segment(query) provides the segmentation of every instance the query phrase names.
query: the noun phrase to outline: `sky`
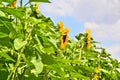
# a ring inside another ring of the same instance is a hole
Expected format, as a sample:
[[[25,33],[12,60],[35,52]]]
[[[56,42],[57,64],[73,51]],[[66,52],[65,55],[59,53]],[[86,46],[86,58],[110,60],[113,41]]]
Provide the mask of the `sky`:
[[[44,15],[51,18],[55,24],[56,26],[57,24],[57,22],[62,21],[64,22],[64,26],[66,27],[70,27],[71,30],[69,35],[70,35],[71,39],[72,38],[79,33],[85,32],[86,29],[90,29],[91,30],[91,34],[95,41],[96,41],[100,42],[100,46],[105,48],[112,56],[112,57],[117,59],[120,61],[120,26],[120,0],[49,0],[52,2],[50,3],[41,3],[39,7],[39,8]]]

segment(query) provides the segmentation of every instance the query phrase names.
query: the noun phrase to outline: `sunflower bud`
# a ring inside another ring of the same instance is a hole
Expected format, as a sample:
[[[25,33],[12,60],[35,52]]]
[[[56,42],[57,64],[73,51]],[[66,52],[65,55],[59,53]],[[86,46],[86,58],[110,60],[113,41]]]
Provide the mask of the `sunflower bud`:
[[[61,21],[59,22],[58,23],[59,31],[62,32],[64,27],[64,23]]]
[[[91,41],[90,31],[91,33],[90,29],[88,29],[86,30],[87,36],[87,49],[90,49],[91,45],[90,39]]]

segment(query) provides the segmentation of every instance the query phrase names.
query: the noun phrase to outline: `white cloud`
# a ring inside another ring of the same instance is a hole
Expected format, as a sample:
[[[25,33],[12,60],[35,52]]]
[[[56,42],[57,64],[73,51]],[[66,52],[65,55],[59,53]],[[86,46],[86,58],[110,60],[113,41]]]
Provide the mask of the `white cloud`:
[[[59,16],[57,15],[62,16],[71,15],[74,11],[74,9],[76,5],[76,4],[79,5],[77,3],[81,2],[78,0],[58,0],[60,1],[56,0],[51,0],[52,3],[49,4],[49,2],[46,6],[45,4],[40,7],[42,7],[42,11],[43,9],[45,13],[46,12],[48,14],[53,15],[51,16],[56,15]]]
[[[45,11],[42,11],[48,14],[54,16],[52,15],[61,16],[71,16],[75,17],[79,20],[84,22],[88,21],[87,22],[105,23],[110,23],[108,24],[116,22],[119,18],[120,20],[120,0],[58,0],[60,1],[56,0],[51,0],[52,3],[45,5],[45,4],[41,6],[41,9]]]
[[[114,44],[115,45],[107,46],[105,47],[110,54],[111,52],[112,57],[118,59],[120,62],[120,45]]]

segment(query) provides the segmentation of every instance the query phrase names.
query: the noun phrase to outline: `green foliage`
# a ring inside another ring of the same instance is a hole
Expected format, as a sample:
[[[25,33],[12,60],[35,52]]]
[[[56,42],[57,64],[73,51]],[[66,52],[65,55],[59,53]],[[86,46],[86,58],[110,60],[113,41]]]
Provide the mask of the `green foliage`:
[[[0,2],[4,2],[11,3],[12,4],[14,0],[0,0]]]
[[[96,46],[97,42],[92,39],[94,38],[91,38],[91,48],[89,49],[86,48],[86,43],[87,37],[86,39],[87,34],[85,33],[81,33],[76,36],[77,40],[69,39],[69,41],[65,49],[60,49],[60,40],[61,34],[59,31],[58,26],[55,26],[51,19],[46,17],[40,13],[41,12],[37,13],[36,14],[34,4],[30,4],[30,6],[23,7],[19,6],[15,8],[0,7],[0,19],[0,80],[92,80],[94,76],[96,73],[94,70],[97,66],[99,69],[99,73],[97,73],[97,76],[98,74],[100,80],[113,80],[111,79],[118,80],[120,77],[120,71],[117,69],[120,69],[120,62],[119,62],[115,59],[111,58],[110,54],[106,52],[105,48],[100,48]],[[31,2],[50,2],[47,0],[28,0]],[[11,0],[0,0],[2,2],[9,2],[7,3],[14,2]],[[5,4],[1,3],[0,4],[4,5]]]

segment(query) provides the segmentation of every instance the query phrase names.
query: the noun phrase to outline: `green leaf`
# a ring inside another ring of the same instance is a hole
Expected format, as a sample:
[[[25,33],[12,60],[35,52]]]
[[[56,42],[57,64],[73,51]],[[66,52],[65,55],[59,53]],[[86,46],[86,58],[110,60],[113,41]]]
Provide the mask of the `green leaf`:
[[[18,50],[27,44],[27,41],[22,41],[22,39],[16,38],[14,41],[14,46],[16,50]]]
[[[12,4],[14,0],[0,0],[0,2],[7,2],[11,4]]]
[[[10,23],[10,19],[7,18],[3,16],[0,16],[0,20],[5,21],[9,21]]]
[[[47,65],[54,64],[56,62],[52,56],[45,54],[41,55],[42,57],[42,62],[45,64],[49,64]]]
[[[50,3],[50,1],[48,0],[29,0],[29,2],[46,2]]]
[[[36,37],[34,37],[38,45],[37,46],[39,47],[36,47],[40,50],[42,50],[43,47],[37,35],[34,36]]]
[[[30,21],[33,25],[37,25],[36,24],[41,22],[41,20],[39,20],[34,17],[29,17],[28,20],[29,23]]]
[[[5,26],[9,31],[15,35],[17,34],[14,28],[13,27],[13,26],[8,18],[2,17],[0,17],[0,23],[4,25],[2,26]],[[8,34],[8,31],[7,32]]]
[[[0,16],[5,16],[4,12],[0,11]]]
[[[79,40],[84,37],[85,37],[85,34],[81,33],[80,33],[74,37],[78,40]]]
[[[0,38],[8,37],[8,34],[0,32]]]
[[[77,73],[71,72],[72,77],[77,78],[84,80],[90,80],[90,78],[81,74],[76,72]]]
[[[43,70],[43,64],[40,59],[36,59],[36,57],[33,57],[31,61],[31,63],[34,65],[35,69],[34,67],[31,71],[31,73],[35,74],[35,75],[37,78],[39,73],[40,74]]]
[[[66,73],[65,75],[65,71],[61,70],[62,67],[62,70],[64,65],[65,67],[65,65],[59,62],[55,64],[53,64],[49,66],[52,71],[53,69],[56,73],[55,77],[56,76],[58,76],[65,77]]]
[[[11,15],[12,15],[17,18],[21,18],[19,19],[23,18],[23,17],[25,13],[23,9],[17,8],[19,9],[13,8],[15,9],[7,8],[0,8],[0,10]]]
[[[57,47],[57,43],[58,41],[54,39],[50,38],[52,39],[48,39],[48,41],[52,44],[55,49],[59,48]]]
[[[52,47],[47,47],[49,48],[43,48],[44,51],[48,53],[54,53],[55,51],[56,50]]]
[[[110,72],[104,69],[100,69],[100,71],[104,72],[106,74],[110,74]]]
[[[0,38],[0,45],[4,46],[11,47],[11,45],[10,38],[8,37],[3,37],[5,38]]]
[[[7,51],[0,51],[0,56],[6,58],[7,60],[16,61],[10,57],[6,52]]]
[[[7,75],[8,77],[9,72],[5,71],[0,71],[0,79],[3,80],[7,80]]]

